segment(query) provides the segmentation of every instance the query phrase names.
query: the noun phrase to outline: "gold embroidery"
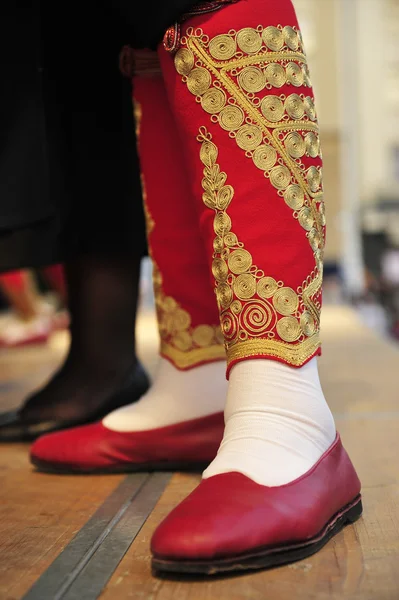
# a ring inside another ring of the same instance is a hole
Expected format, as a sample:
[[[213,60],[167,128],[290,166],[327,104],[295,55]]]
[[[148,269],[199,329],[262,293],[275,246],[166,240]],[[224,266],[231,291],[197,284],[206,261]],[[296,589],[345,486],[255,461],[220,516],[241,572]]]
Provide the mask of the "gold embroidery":
[[[252,256],[231,230],[232,224],[227,210],[234,196],[234,189],[227,182],[227,174],[221,170],[217,162],[218,150],[206,128],[201,127],[197,138],[201,143],[200,158],[204,166],[202,185],[203,189],[203,200],[206,206],[215,211],[214,224],[215,237],[212,270],[216,286],[216,295],[221,315],[221,321],[229,362],[238,358],[257,354],[274,356],[296,365],[302,364],[318,349],[319,341],[315,317],[308,311],[298,314],[301,298],[294,290],[267,276],[253,262]],[[249,337],[264,337],[254,345]],[[293,351],[290,345],[294,342],[298,342],[297,348]],[[281,339],[275,339],[274,328]]]
[[[208,362],[214,360],[225,359],[224,339],[219,325],[214,326],[204,324],[198,325],[194,329],[191,325],[191,317],[188,311],[184,310],[172,297],[165,295],[163,288],[163,280],[162,275],[152,255],[151,245],[149,242],[151,256],[153,264],[153,283],[159,333],[161,341],[161,354],[169,359],[180,369],[190,368],[204,362]],[[154,231],[155,223],[149,210],[144,178],[142,174],[141,179],[142,183],[143,203],[146,222],[147,236],[150,243],[150,234]],[[142,110],[140,105],[135,99],[134,104],[134,111],[137,137],[139,139],[142,114]]]
[[[184,82],[209,114],[212,122],[220,125],[269,180],[277,193],[293,211],[293,216],[305,232],[315,257],[315,268],[296,291],[268,277],[253,264],[250,253],[229,257],[238,251],[244,252],[243,246],[231,231],[231,221],[226,212],[232,197],[231,190],[227,193],[228,201],[225,207],[221,206],[214,194],[223,196],[227,175],[218,171],[219,183],[204,176],[204,204],[216,211],[214,226],[216,237],[214,243],[216,294],[222,314],[221,318],[230,358],[232,347],[238,342],[248,344],[251,340],[247,337],[256,335],[268,337],[268,346],[284,342],[273,339],[274,331],[286,342],[316,350],[319,344],[318,338],[325,222],[321,170],[319,166],[309,166],[309,160],[321,157],[317,121],[313,97],[299,92],[277,95],[269,93],[272,89],[290,85],[294,88],[311,87],[301,33],[291,26],[259,27],[246,28],[209,38],[201,29],[188,28],[182,40],[182,47],[175,56],[177,71],[183,59],[187,62],[183,51],[188,51],[193,68],[182,73]],[[205,166],[204,173],[208,168],[210,137],[202,131],[201,159]],[[295,360],[306,361],[306,353],[297,352]],[[201,71],[208,71],[208,79]],[[236,271],[243,264],[243,272]],[[193,71],[196,84],[192,83]]]

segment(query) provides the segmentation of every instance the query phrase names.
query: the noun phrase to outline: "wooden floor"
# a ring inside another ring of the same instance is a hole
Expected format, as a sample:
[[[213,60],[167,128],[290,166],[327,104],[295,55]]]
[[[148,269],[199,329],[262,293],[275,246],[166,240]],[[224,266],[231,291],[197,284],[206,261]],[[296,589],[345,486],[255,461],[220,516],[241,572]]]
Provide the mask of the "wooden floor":
[[[141,600],[238,600],[242,599],[301,600],[399,600],[399,349],[366,329],[349,308],[331,306],[324,310],[324,352],[320,365],[324,389],[335,415],[338,427],[363,483],[364,517],[353,527],[347,528],[315,556],[295,564],[270,571],[218,580],[166,580],[154,578],[150,570],[149,541],[156,524],[197,484],[198,476],[175,474],[143,527],[112,575],[100,597],[104,600],[134,599]],[[0,600],[21,599],[123,480],[124,476],[78,477],[61,477],[36,473],[29,466],[26,445],[9,445],[0,447]],[[47,347],[0,353],[0,405],[2,409],[18,404],[28,390],[40,384],[57,364],[65,350],[66,338],[61,334]],[[154,367],[156,336],[152,320],[147,317],[141,323],[142,354],[151,371]],[[63,596],[46,596],[41,600],[57,600]]]

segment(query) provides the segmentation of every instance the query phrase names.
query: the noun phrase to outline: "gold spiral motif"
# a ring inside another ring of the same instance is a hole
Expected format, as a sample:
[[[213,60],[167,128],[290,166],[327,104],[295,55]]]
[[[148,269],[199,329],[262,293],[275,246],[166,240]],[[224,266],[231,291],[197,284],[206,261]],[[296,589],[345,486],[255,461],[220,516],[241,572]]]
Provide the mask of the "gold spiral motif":
[[[255,125],[251,124],[245,124],[238,129],[236,136],[236,140],[237,144],[241,149],[246,150],[252,151],[261,143],[262,139],[262,133],[259,127]]]
[[[305,197],[302,188],[297,184],[292,184],[284,191],[284,199],[286,203],[291,209],[296,210],[300,209],[303,206]]]
[[[173,313],[173,331],[182,331],[187,330],[190,326],[191,322],[191,318],[188,312],[180,308],[176,308],[178,309]]]
[[[178,73],[183,76],[188,75],[194,66],[194,54],[189,49],[185,48],[180,48],[176,54],[174,60],[175,67]]]
[[[289,26],[285,26],[287,27],[284,27],[282,32],[284,41],[288,48],[294,51],[297,51],[299,47],[299,40],[297,32],[291,27]]]
[[[202,67],[194,67],[187,76],[187,86],[190,92],[195,95],[200,95],[204,94],[211,84],[211,76],[208,70]]]
[[[266,80],[264,72],[258,67],[254,66],[248,66],[241,71],[238,76],[238,82],[241,88],[247,92],[257,93],[263,90],[266,84]]]
[[[316,228],[311,228],[309,232],[308,239],[310,244],[313,251],[315,251],[319,248],[321,241],[321,237],[319,233]]]
[[[231,219],[227,214],[223,212],[218,212],[214,219],[214,230],[216,234],[222,237],[231,229]]]
[[[233,294],[231,289],[229,285],[225,283],[220,283],[216,288],[216,294],[217,300],[220,306],[224,309],[228,308],[233,298]]]
[[[296,158],[300,158],[305,155],[306,149],[306,145],[304,140],[301,135],[297,132],[290,132],[286,138],[284,143],[287,150],[291,157]]]
[[[262,113],[267,120],[274,123],[281,121],[284,115],[284,105],[281,99],[277,96],[270,95],[263,98],[261,102],[260,108]]]
[[[221,89],[217,88],[211,88],[204,93],[201,99],[201,103],[202,107],[207,113],[211,114],[215,114],[220,112],[224,106],[226,102],[226,95]]]
[[[237,249],[230,254],[228,258],[228,266],[231,272],[237,275],[244,273],[251,267],[252,263],[252,256],[247,250],[243,249]]]
[[[309,96],[307,96],[304,101],[304,109],[306,114],[311,121],[316,121],[316,112],[313,98]]]
[[[303,70],[295,63],[291,62],[286,66],[286,71],[287,81],[296,87],[302,86],[304,82],[304,77]]]
[[[230,309],[233,313],[238,315],[242,310],[242,305],[240,301],[239,300],[235,300],[231,303],[230,308]]]
[[[310,132],[305,135],[306,150],[310,157],[315,158],[319,156],[320,152],[320,142],[318,137],[314,132]]]
[[[269,171],[275,164],[277,160],[277,153],[275,149],[271,146],[263,144],[256,148],[253,154],[253,161],[256,167],[264,171]]]
[[[220,125],[224,130],[229,131],[235,131],[243,124],[245,117],[244,113],[240,107],[233,105],[226,105],[221,111],[219,115],[219,121]]]
[[[300,325],[303,332],[307,337],[309,337],[315,333],[316,329],[316,322],[313,316],[309,311],[306,311],[301,315],[300,320]]]
[[[279,313],[287,316],[293,314],[298,308],[299,304],[299,300],[298,296],[295,291],[291,288],[287,287],[283,287],[278,289],[275,293],[273,297],[273,302],[274,306]]]
[[[278,285],[275,279],[271,277],[263,277],[258,281],[257,286],[257,293],[259,297],[266,299],[271,298],[275,293],[278,289]]]
[[[192,346],[192,338],[189,332],[187,331],[181,331],[174,336],[171,341],[173,346],[182,351],[185,352],[191,348]]]
[[[225,185],[217,192],[216,201],[216,208],[223,211],[227,209],[234,195],[234,191],[231,185]]]
[[[279,190],[283,190],[287,188],[290,183],[291,179],[291,173],[288,168],[284,165],[279,165],[272,168],[270,172],[270,181],[275,188]]]
[[[300,224],[306,231],[310,231],[313,227],[314,223],[314,217],[313,217],[311,209],[308,207],[303,207],[300,211],[298,216],[298,220]]]
[[[177,307],[177,303],[172,297],[168,296],[166,297],[165,297],[162,305],[162,309],[166,312],[173,312]]]
[[[305,113],[304,103],[298,94],[292,94],[286,98],[285,103],[285,109],[288,114],[292,119],[297,120],[302,119]]]
[[[263,30],[262,35],[263,40],[269,49],[274,52],[278,52],[283,48],[284,44],[284,39],[282,31],[276,27],[272,26],[268,26]]]
[[[277,321],[276,329],[279,336],[283,341],[289,342],[293,342],[299,339],[301,332],[301,328],[296,318],[291,316],[286,316]]]
[[[232,232],[230,232],[226,234],[224,238],[224,242],[227,247],[232,247],[237,245],[238,244],[238,240],[237,235]]]
[[[201,347],[206,347],[211,345],[214,339],[214,329],[212,326],[203,324],[198,326],[193,330],[192,335],[193,340],[195,344]]]
[[[246,53],[251,54],[255,53],[259,51],[262,45],[262,40],[260,35],[255,29],[251,28],[244,28],[239,31],[237,35],[237,43],[239,47],[242,51]]]
[[[230,311],[222,314],[221,317],[221,329],[223,333],[225,342],[230,342],[234,341],[238,335],[238,319],[235,313]]]
[[[325,208],[325,204],[322,200],[322,202],[320,202],[318,210],[320,215],[320,221],[322,226],[325,226],[326,224]]]
[[[217,147],[213,143],[209,141],[205,141],[201,146],[200,153],[200,157],[201,161],[205,166],[210,167],[215,163],[218,155],[218,151]]]
[[[269,64],[265,70],[266,81],[276,88],[280,88],[287,82],[287,77],[285,69],[278,63]]]
[[[248,273],[244,273],[239,275],[234,281],[233,286],[233,290],[236,296],[241,300],[245,300],[253,297],[256,291],[256,280],[254,276]]]
[[[319,170],[314,166],[312,166],[307,170],[306,174],[306,178],[309,186],[312,192],[314,192],[318,191],[321,185],[321,174]]]
[[[308,87],[312,87],[309,70],[307,63],[303,64],[302,68],[304,80],[304,84]]]
[[[259,336],[266,332],[272,320],[273,314],[267,303],[261,300],[251,300],[245,303],[240,318],[240,324],[247,332],[254,336]]]
[[[226,35],[222,34],[214,37],[209,43],[209,50],[211,55],[217,60],[227,60],[233,57],[236,51],[236,43],[233,37]]]
[[[219,253],[223,250],[224,246],[223,239],[222,237],[216,237],[213,242],[213,247],[215,252]]]
[[[216,281],[220,282],[224,282],[227,280],[228,274],[228,268],[226,263],[223,259],[219,258],[214,258],[212,262],[212,273]]]

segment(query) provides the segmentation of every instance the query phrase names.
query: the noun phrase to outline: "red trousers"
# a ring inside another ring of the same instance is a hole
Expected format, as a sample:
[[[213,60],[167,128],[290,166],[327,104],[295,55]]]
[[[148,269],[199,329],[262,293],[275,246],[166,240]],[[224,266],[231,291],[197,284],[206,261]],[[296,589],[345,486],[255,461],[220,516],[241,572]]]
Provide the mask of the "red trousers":
[[[250,358],[276,359],[298,368],[320,352],[319,334],[325,225],[319,136],[313,96],[302,39],[291,0],[240,0],[213,12],[192,16],[183,22],[173,53],[163,47],[159,48],[160,72],[150,68],[146,74],[138,72],[134,80],[135,99],[141,118],[139,147],[146,201],[149,241],[155,266],[155,289],[161,340],[161,353],[179,368],[186,368],[223,357],[222,340],[227,354],[228,369],[238,361]]]

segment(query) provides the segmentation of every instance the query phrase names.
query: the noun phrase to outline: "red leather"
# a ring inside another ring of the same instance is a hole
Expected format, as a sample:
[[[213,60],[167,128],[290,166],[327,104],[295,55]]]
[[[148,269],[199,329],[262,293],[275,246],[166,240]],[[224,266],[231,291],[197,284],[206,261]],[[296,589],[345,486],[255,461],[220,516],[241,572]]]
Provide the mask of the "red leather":
[[[334,515],[355,499],[360,494],[360,481],[338,435],[335,442],[312,469],[291,483],[276,487],[261,486],[242,474],[235,472],[217,475],[203,481],[158,527],[152,539],[152,552],[156,558],[167,560],[198,560],[233,557],[265,546],[270,547],[309,540],[321,532]]]
[[[136,432],[116,432],[107,428],[100,422],[46,435],[38,439],[31,448],[31,459],[50,466],[85,470],[90,469],[94,470],[133,464],[142,465],[177,463],[185,464],[208,463],[215,457],[223,435],[224,425],[223,413],[217,413],[212,415],[152,430]]]

